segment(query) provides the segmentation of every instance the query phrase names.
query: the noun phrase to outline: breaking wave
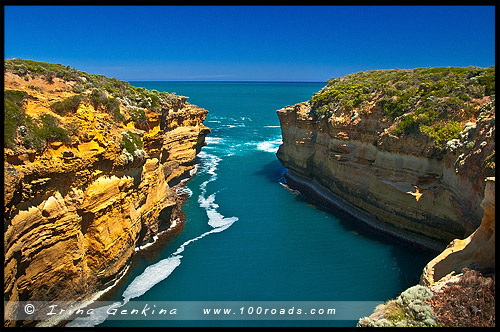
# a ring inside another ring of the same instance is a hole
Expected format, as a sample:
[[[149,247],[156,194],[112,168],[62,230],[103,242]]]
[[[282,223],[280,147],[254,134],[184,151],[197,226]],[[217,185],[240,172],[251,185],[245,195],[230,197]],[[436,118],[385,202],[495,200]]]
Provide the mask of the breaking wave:
[[[141,296],[147,292],[156,285],[169,277],[174,270],[181,264],[182,253],[187,245],[213,233],[218,233],[225,230],[238,220],[238,217],[231,217],[227,218],[218,212],[219,205],[215,203],[215,192],[207,196],[207,185],[217,179],[217,174],[216,172],[218,164],[222,159],[214,155],[202,151],[197,155],[202,161],[202,166],[199,172],[209,174],[209,179],[203,182],[200,186],[200,193],[198,200],[200,207],[204,208],[207,214],[208,222],[212,229],[200,235],[185,242],[169,257],[149,266],[138,276],[131,282],[122,294],[123,300],[122,306],[129,302],[130,300]],[[107,310],[110,306],[95,308],[94,314],[89,317],[79,317],[67,324],[66,326],[77,327],[90,327],[98,325],[105,321],[108,316]],[[185,189],[190,190],[184,187],[179,189]],[[112,305],[117,308],[116,304]]]

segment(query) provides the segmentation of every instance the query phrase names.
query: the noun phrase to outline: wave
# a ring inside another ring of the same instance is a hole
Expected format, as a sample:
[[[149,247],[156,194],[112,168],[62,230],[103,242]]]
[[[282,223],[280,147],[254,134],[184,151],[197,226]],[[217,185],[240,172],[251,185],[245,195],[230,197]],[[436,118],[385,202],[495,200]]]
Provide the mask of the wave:
[[[223,138],[219,137],[208,136],[205,138],[205,142],[208,144],[219,144],[223,142]]]
[[[239,128],[246,127],[246,125],[242,123],[237,123],[235,124],[228,124],[224,125],[225,127],[230,128]]]
[[[207,211],[208,223],[212,229],[196,237],[184,242],[171,256],[149,266],[127,286],[122,295],[123,303],[118,302],[108,306],[96,308],[93,315],[89,317],[79,317],[65,325],[75,327],[92,327],[103,323],[108,317],[107,309],[112,306],[117,308],[126,304],[132,299],[143,295],[156,285],[169,277],[174,270],[181,264],[182,253],[187,245],[213,233],[218,233],[225,230],[238,220],[238,217],[231,217],[227,218],[218,212],[219,205],[215,203],[215,192],[205,197],[208,183],[215,181],[218,177],[216,172],[218,164],[222,159],[214,155],[201,151],[198,155],[203,162],[203,166],[198,172],[209,174],[211,177],[200,185],[200,194],[198,198],[199,205]]]
[[[187,187],[180,187],[176,189],[176,194],[180,196],[183,195],[189,195],[187,196],[191,197],[193,193],[192,190]]]
[[[124,304],[130,301],[129,300],[140,296],[144,294],[154,286],[168,277],[181,262],[180,260],[181,256],[174,255],[147,267],[142,274],[138,276],[131,282],[122,295]]]
[[[256,150],[272,153],[276,153],[279,147],[283,142],[281,137],[275,139],[266,141],[258,142],[248,142],[244,144],[246,145],[255,146]]]
[[[280,138],[275,140],[269,141],[261,142],[257,144],[257,149],[263,151],[272,153],[276,153],[279,147],[282,143],[282,139]]]

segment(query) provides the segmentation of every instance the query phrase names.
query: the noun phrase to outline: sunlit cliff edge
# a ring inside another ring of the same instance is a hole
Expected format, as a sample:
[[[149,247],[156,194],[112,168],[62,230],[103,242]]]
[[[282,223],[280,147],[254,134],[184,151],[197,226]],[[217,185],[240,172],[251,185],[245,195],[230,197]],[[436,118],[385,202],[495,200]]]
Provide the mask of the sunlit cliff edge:
[[[182,214],[180,208],[183,198],[176,190],[190,174],[194,167],[196,155],[205,143],[205,137],[211,130],[203,124],[208,111],[187,102],[187,97],[134,87],[125,82],[98,75],[91,75],[66,66],[18,59],[5,60],[4,79],[5,132],[4,137],[4,296],[6,315],[16,309],[16,301],[84,301],[94,299],[99,292],[114,284],[126,271],[136,249],[154,241],[160,232],[167,233],[182,226]],[[6,321],[6,325],[14,325],[13,321]]]

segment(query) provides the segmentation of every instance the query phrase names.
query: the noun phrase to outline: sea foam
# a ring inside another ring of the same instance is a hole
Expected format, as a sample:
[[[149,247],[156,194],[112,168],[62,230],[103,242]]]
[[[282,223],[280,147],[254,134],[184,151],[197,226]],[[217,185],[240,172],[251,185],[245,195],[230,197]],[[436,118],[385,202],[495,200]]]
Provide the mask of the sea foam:
[[[200,194],[198,198],[199,205],[207,211],[208,223],[212,229],[196,237],[184,242],[172,255],[148,267],[128,285],[122,295],[123,301],[122,305],[112,304],[114,305],[100,307],[95,309],[95,314],[90,317],[79,317],[67,324],[67,326],[84,327],[90,327],[98,325],[105,321],[108,318],[107,309],[112,306],[116,308],[124,305],[132,299],[142,296],[156,285],[169,277],[174,270],[180,265],[183,252],[186,246],[210,234],[222,232],[231,226],[239,218],[235,217],[227,218],[218,212],[219,205],[215,203],[215,192],[205,197],[207,184],[216,180],[218,176],[216,172],[218,164],[222,159],[214,155],[201,151],[198,155],[203,163],[199,173],[205,173],[210,175],[209,179],[203,182],[200,186]]]
[[[273,153],[276,153],[278,150],[279,146],[283,143],[281,138],[276,138],[278,139],[267,141],[257,143],[257,149],[261,151]]]

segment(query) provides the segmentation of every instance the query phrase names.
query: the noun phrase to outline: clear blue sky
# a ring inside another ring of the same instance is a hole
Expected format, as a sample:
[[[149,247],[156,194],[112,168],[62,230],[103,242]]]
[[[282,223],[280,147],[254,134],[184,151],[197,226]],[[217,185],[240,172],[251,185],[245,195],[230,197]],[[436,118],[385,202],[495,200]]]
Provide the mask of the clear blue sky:
[[[495,6],[251,6],[5,6],[5,59],[16,57],[63,64],[91,73],[109,76],[124,80],[263,80],[320,81],[354,72],[375,69],[406,68],[445,66],[491,66],[495,64]]]

